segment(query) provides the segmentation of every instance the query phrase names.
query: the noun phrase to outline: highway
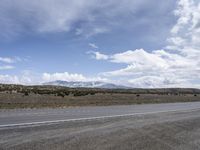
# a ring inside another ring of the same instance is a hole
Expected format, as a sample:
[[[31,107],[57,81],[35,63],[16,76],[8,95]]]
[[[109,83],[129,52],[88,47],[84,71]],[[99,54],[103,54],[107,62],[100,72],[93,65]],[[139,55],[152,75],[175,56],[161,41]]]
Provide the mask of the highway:
[[[180,103],[158,104],[153,104],[139,105],[109,106],[101,107],[103,106],[97,107],[81,107],[62,109],[61,108],[55,109],[24,109],[4,110],[0,110],[0,127],[14,126],[18,125],[30,125],[37,124],[54,123],[66,121],[72,121],[90,119],[96,119],[109,117],[122,116],[127,116],[143,114],[155,113],[164,112],[176,111],[185,110],[197,109],[200,108],[200,102],[193,102],[191,103]]]
[[[24,109],[0,110],[0,149],[82,149],[150,149],[154,150],[159,149],[200,149],[200,102],[192,102],[190,103],[180,103],[158,104],[133,105],[121,106],[88,107],[63,108],[49,109],[51,108],[39,109]]]

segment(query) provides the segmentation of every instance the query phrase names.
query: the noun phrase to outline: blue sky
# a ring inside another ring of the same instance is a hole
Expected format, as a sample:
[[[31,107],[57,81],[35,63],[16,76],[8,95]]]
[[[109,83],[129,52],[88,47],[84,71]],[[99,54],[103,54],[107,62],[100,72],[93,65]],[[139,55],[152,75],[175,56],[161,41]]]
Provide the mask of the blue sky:
[[[29,84],[41,84],[41,83],[55,80],[78,81],[102,81],[137,87],[200,87],[200,40],[200,3],[196,0],[168,0],[164,1],[150,0],[109,0],[105,1],[99,0],[36,0],[32,1],[20,0],[0,0],[0,83],[6,83]]]

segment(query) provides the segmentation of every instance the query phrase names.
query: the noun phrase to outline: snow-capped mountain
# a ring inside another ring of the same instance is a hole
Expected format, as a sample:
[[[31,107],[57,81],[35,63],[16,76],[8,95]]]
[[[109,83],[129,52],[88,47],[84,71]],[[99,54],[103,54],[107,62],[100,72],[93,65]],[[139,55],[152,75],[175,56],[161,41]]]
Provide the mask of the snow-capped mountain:
[[[115,89],[128,89],[128,87],[119,85],[117,85],[110,83],[96,81],[86,82],[71,82],[59,80],[55,81],[49,82],[47,82],[42,85],[51,85],[62,86],[74,88],[80,87],[91,88],[100,88]]]

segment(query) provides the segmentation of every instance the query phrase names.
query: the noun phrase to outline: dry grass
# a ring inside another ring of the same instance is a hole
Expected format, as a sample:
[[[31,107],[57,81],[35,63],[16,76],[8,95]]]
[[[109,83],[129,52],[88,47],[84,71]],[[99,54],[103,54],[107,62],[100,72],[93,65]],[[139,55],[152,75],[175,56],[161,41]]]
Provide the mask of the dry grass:
[[[200,93],[200,89],[191,89],[187,88],[183,89],[179,88],[159,89],[104,89],[74,88],[70,88],[58,86],[32,86],[12,85],[0,84],[0,108],[29,108],[52,107],[59,107],[82,106],[91,106],[120,105],[138,104],[151,103],[163,103],[180,102],[184,102],[199,101]]]
[[[192,94],[172,95],[149,94],[137,94],[115,93],[98,93],[94,95],[76,96],[70,95],[62,97],[63,96],[59,96],[44,94],[36,94],[32,93],[27,96],[23,96],[25,95],[21,93],[0,93],[0,108],[6,109],[7,108],[31,108],[52,107],[60,107],[81,106],[96,106],[117,105],[124,105],[137,104],[158,103],[162,103],[183,102],[200,101],[199,96],[200,98],[200,94],[195,94],[197,95]]]

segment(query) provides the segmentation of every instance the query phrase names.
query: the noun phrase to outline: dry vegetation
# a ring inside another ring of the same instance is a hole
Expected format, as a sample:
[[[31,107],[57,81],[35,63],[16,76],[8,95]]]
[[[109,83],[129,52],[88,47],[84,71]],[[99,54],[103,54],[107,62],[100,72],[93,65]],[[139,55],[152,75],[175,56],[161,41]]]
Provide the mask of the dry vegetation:
[[[200,89],[182,89],[178,88],[164,89],[114,89],[116,90],[108,89],[101,89],[79,88],[71,88],[55,86],[30,86],[14,85],[10,85],[0,84],[0,108],[28,108],[51,107],[59,107],[80,106],[103,105],[121,105],[134,104],[153,103],[157,103],[180,102],[184,102],[199,101],[200,93]]]

